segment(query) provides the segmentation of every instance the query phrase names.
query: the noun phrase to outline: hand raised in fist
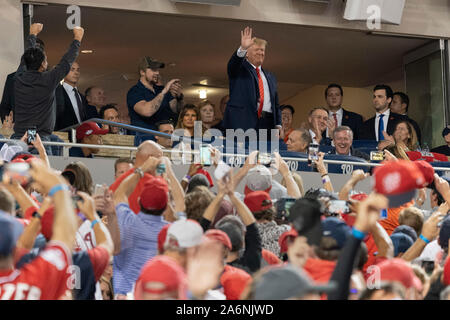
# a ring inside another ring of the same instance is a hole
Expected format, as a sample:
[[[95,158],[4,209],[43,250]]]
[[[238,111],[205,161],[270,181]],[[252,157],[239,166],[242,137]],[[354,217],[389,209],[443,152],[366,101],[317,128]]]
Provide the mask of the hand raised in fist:
[[[33,23],[30,27],[30,34],[33,35],[37,36],[43,29],[43,24],[39,23]]]
[[[74,39],[77,40],[81,42],[83,38],[84,34],[84,29],[81,27],[75,26],[77,27],[74,27],[73,31],[74,35]]]

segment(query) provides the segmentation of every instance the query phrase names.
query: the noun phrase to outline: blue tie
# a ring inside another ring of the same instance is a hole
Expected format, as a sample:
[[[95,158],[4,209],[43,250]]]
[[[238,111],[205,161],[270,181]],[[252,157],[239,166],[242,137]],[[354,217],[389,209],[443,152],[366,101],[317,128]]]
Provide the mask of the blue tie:
[[[378,136],[378,141],[380,141],[384,140],[384,136],[383,134],[384,128],[384,124],[383,119],[384,115],[382,114],[380,114],[379,119]]]

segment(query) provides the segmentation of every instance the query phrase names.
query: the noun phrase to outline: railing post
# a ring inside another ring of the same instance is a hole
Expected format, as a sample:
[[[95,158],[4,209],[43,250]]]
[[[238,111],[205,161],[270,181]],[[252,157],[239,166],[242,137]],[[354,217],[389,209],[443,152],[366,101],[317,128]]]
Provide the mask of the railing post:
[[[72,143],[77,143],[76,136],[76,129],[72,128],[71,130],[72,138]]]

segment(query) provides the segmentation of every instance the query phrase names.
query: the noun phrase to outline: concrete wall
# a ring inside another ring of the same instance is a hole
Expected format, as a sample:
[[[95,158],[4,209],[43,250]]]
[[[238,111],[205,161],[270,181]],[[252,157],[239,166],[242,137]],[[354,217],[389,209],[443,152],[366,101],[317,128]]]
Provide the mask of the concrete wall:
[[[162,13],[213,17],[231,19],[279,23],[358,30],[367,30],[366,22],[353,22],[342,19],[346,3],[339,0],[332,0],[329,5],[298,0],[242,0],[240,7],[217,6],[194,4],[178,3],[167,0],[131,0],[127,1],[119,0],[28,0],[28,2],[44,3],[55,3],[71,5],[75,3],[82,6],[87,6]],[[401,26],[383,25],[380,31],[408,35],[415,35],[450,38],[450,2],[446,0],[407,0],[404,9]]]
[[[23,50],[23,28],[22,9],[22,5],[19,0],[2,0],[0,6],[0,37],[2,45],[0,47],[0,94],[2,94],[5,80],[7,75],[16,70],[20,62],[20,57]]]

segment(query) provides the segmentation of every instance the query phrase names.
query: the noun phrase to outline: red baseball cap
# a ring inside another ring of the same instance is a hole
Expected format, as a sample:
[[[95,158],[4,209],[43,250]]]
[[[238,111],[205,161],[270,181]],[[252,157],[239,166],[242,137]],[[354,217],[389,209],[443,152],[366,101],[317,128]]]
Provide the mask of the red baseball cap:
[[[18,155],[13,157],[13,161],[12,159],[11,163],[16,163],[20,162],[25,163],[31,163],[34,159],[38,159],[32,154],[26,153],[22,153]]]
[[[395,281],[399,282],[407,289],[413,287],[419,291],[423,290],[422,289],[422,283],[416,275],[410,265],[404,260],[400,258],[395,258],[391,259],[385,260],[378,264],[377,265],[380,271],[380,281]]]
[[[244,199],[244,202],[251,212],[257,212],[269,209],[273,206],[273,204],[269,194],[267,192],[263,191],[256,191],[246,194],[246,195]],[[271,202],[269,204],[263,205],[264,200]]]
[[[290,230],[283,233],[281,235],[279,238],[278,242],[280,247],[280,254],[286,253],[288,250],[288,239],[295,239],[298,235],[297,231],[293,228],[290,229]]]
[[[384,195],[389,199],[389,208],[397,208],[413,199],[416,193],[416,189],[425,184],[425,180],[423,174],[411,161],[401,160],[396,161],[391,161],[385,162],[382,166],[375,168],[374,173],[375,184],[374,189],[376,192]]]
[[[214,186],[213,181],[209,173],[205,170],[201,168],[199,168],[194,175],[196,174],[200,174],[204,175],[207,179],[210,185],[210,189],[211,188]]]
[[[163,255],[159,255],[148,261],[143,268],[137,281],[134,295],[136,300],[140,300],[143,299],[143,294],[148,293],[158,295],[169,293],[176,293],[176,299],[184,300],[186,297],[187,282],[185,274],[182,267],[172,258]]]
[[[171,224],[166,224],[160,231],[158,234],[157,240],[158,246],[158,250],[161,254],[164,250],[164,245],[167,235],[168,228],[169,228]]]
[[[168,186],[165,180],[158,177],[159,178],[150,179],[144,183],[143,189],[140,195],[140,203],[145,209],[150,210],[160,210],[166,207],[168,200]]]
[[[434,175],[435,171],[433,167],[428,162],[423,160],[418,160],[420,161],[414,161],[413,164],[418,168],[416,169],[420,170],[423,175],[425,181],[423,185],[419,186],[421,188],[425,187],[431,184],[434,180]]]
[[[212,240],[216,240],[220,242],[227,248],[230,250],[232,249],[232,245],[229,237],[226,233],[220,230],[216,229],[208,229],[204,235],[204,236]]]
[[[224,293],[228,301],[229,300],[240,300],[242,294],[248,283],[252,281],[252,277],[248,273],[241,269],[226,265],[223,273],[220,279],[220,283],[224,289]]]
[[[100,135],[104,135],[108,133],[110,131],[107,129],[102,129],[94,122],[87,122],[82,124],[76,129],[76,138],[79,142],[80,141],[87,136],[89,136],[93,134]]]
[[[369,196],[365,193],[357,193],[359,194],[354,194],[351,196],[350,197],[351,200],[359,201],[363,201]]]

